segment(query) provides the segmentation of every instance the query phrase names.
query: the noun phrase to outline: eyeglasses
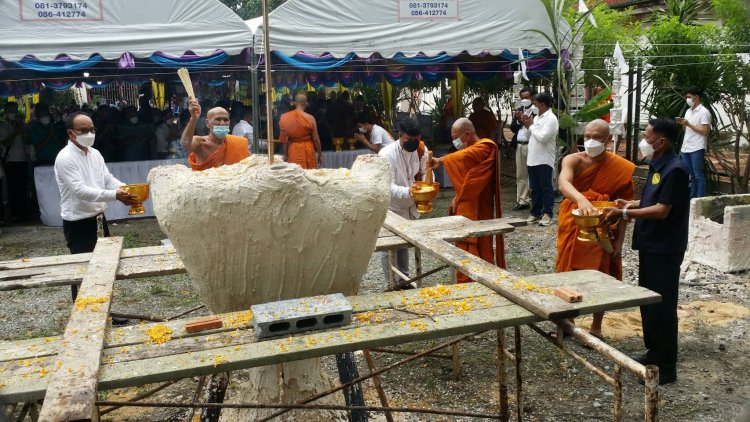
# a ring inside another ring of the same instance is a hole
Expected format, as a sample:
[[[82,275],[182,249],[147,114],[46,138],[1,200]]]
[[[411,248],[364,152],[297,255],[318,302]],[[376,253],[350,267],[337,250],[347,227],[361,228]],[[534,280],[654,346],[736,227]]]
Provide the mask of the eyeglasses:
[[[89,128],[85,129],[72,129],[75,131],[80,132],[80,134],[86,134],[90,133],[94,134],[96,133],[96,129],[94,128],[87,129]]]

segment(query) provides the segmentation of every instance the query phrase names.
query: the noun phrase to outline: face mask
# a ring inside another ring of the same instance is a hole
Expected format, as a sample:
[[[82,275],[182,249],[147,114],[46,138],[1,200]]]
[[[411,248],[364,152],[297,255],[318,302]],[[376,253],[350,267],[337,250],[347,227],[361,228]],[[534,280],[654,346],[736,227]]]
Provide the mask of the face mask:
[[[359,129],[358,127],[359,132],[363,134],[367,133],[367,131],[364,127],[360,127]]]
[[[655,150],[652,145],[648,143],[646,139],[642,139],[638,146],[640,151],[644,158],[645,159],[650,159],[653,155],[655,151]]]
[[[50,117],[48,116],[44,116],[40,118],[40,123],[46,126],[47,125],[50,123]]]
[[[458,150],[462,149],[463,145],[463,144],[460,138],[457,138],[452,141],[454,147]]]
[[[6,116],[8,120],[15,120],[17,116],[15,113],[7,113]]]
[[[85,133],[87,134],[83,134],[77,135],[76,140],[79,144],[85,147],[89,147],[93,146],[95,139],[95,134],[93,133]]]
[[[133,124],[137,124],[139,120],[138,121],[138,117],[133,117],[129,118],[129,121]]]
[[[408,152],[413,152],[417,150],[419,144],[419,140],[411,140],[409,141],[405,141],[403,147],[404,150]]]
[[[212,134],[216,137],[220,139],[223,139],[229,132],[230,131],[229,126],[214,126],[212,130]]]
[[[686,98],[686,102],[689,107],[692,107],[694,104],[693,99],[691,98]]]
[[[588,155],[593,158],[598,156],[605,151],[605,145],[597,140],[593,139],[587,139],[584,143],[584,147],[587,154]]]
[[[539,109],[535,106],[531,106],[530,109],[531,113],[537,115],[539,115]]]
[[[521,101],[521,105],[525,108],[529,108],[531,105],[531,100],[527,99],[522,99]]]

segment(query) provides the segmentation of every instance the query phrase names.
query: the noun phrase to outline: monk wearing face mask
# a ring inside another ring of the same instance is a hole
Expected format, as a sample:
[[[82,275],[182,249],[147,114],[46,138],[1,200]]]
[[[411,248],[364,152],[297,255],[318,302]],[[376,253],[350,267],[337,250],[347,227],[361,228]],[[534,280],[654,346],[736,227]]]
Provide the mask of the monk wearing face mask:
[[[475,221],[492,219],[494,217],[501,217],[501,209],[499,205],[499,193],[496,189],[498,179],[499,165],[497,146],[493,140],[479,138],[471,121],[466,118],[459,118],[451,128],[454,146],[459,150],[443,157],[430,159],[427,164],[428,168],[435,168],[443,165],[455,189],[456,194],[449,208],[449,214],[461,215]],[[505,267],[503,238],[499,235],[497,239],[497,253],[493,256],[493,242],[491,237],[469,238],[455,243],[457,247],[503,268]],[[467,276],[458,272],[457,277],[458,284],[473,281]]]
[[[556,272],[590,269],[597,270],[622,280],[622,249],[625,233],[625,222],[621,220],[613,234],[612,251],[607,251],[601,243],[577,240],[579,230],[573,219],[573,210],[584,216],[595,215],[602,212],[592,205],[591,201],[614,201],[619,198],[628,201],[634,199],[634,186],[632,178],[635,166],[627,160],[605,149],[610,139],[609,125],[605,120],[598,119],[588,123],[584,131],[584,143],[585,151],[571,154],[563,159],[561,172],[558,181],[560,191],[565,197],[560,206],[558,216],[558,231]],[[590,331],[592,335],[602,338],[602,325],[603,313],[595,313]]]
[[[201,113],[201,106],[197,100],[191,99],[189,103],[190,118],[184,130],[180,141],[183,148],[189,153],[188,161],[193,171],[199,171],[236,163],[249,156],[248,141],[244,138],[228,134],[230,121],[229,114],[224,108],[216,107],[208,111],[206,115],[206,126],[210,133],[205,136],[194,136],[197,123]]]

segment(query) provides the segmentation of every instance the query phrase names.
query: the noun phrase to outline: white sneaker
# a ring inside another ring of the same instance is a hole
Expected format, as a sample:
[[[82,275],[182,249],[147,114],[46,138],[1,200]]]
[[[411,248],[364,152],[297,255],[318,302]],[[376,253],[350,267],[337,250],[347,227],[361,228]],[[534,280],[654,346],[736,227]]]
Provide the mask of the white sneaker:
[[[548,214],[544,214],[539,222],[539,225],[544,226],[549,226],[552,222],[552,217]]]
[[[537,222],[539,219],[540,221],[541,216],[537,216],[531,215],[526,219],[527,224],[531,224]]]

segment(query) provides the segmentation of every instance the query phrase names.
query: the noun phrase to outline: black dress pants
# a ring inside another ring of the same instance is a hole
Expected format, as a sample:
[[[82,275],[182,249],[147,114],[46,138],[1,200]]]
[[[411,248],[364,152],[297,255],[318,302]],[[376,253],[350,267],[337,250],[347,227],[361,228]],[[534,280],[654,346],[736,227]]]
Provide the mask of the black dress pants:
[[[19,220],[24,220],[27,216],[28,188],[28,180],[29,166],[26,161],[18,162],[9,162],[5,163],[5,170],[7,179],[9,208],[14,219]]]
[[[662,302],[640,307],[643,328],[644,342],[647,352],[647,360],[657,365],[662,370],[674,370],[677,361],[678,345],[678,327],[677,308],[680,267],[685,253],[669,254],[661,254],[639,251],[639,286],[652,290],[662,296]]]
[[[66,242],[71,254],[86,253],[93,252],[97,241],[97,216],[80,220],[72,221],[63,220],[63,229]],[[102,214],[104,237],[110,236],[106,219]],[[72,297],[75,302],[78,289],[78,285],[71,285]]]

